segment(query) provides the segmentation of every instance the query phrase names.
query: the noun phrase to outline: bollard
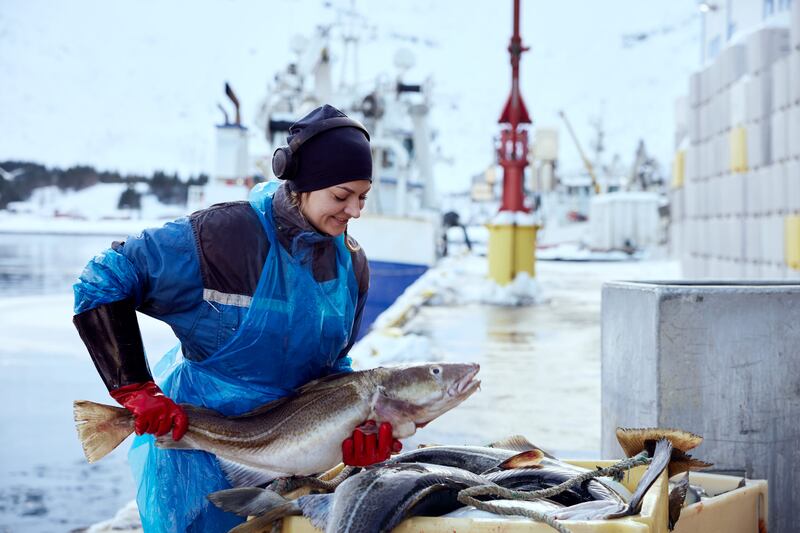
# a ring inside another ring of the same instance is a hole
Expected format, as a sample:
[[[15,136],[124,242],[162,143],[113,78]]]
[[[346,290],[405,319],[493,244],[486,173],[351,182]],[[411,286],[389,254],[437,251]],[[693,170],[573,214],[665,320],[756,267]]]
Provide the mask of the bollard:
[[[500,285],[505,285],[511,282],[514,277],[514,224],[487,224],[489,232],[488,259],[489,263],[489,277]]]
[[[704,436],[704,443],[693,452],[696,457],[714,463],[716,469],[744,471],[749,478],[763,478],[769,481],[769,530],[780,532],[800,531],[800,438],[800,285],[780,282],[705,283],[701,282],[612,282],[604,285],[602,304],[602,457],[621,457],[621,450],[614,437],[616,427],[662,426],[681,428]]]

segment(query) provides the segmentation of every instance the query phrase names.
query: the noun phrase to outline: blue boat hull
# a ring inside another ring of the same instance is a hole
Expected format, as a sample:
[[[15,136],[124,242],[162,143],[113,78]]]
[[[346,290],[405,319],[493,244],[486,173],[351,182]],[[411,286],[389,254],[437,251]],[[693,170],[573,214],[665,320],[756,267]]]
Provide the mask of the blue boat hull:
[[[409,286],[428,270],[428,266],[422,265],[413,265],[369,260],[370,274],[370,286],[358,338],[361,339],[369,330],[375,319],[394,302],[404,291]]]

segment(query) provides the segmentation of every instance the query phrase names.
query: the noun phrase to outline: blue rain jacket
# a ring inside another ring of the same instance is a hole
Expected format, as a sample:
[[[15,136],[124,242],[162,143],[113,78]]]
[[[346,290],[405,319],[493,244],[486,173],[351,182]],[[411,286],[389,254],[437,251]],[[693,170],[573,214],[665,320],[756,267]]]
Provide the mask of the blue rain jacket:
[[[272,205],[276,185],[256,186],[249,201],[261,224],[269,247],[253,296],[217,292],[185,280],[207,279],[197,258],[197,232],[183,219],[148,232],[124,244],[120,251],[110,250],[92,260],[76,286],[76,313],[107,302],[134,296],[140,309],[170,324],[181,342],[160,361],[153,374],[165,393],[176,401],[208,407],[229,415],[241,414],[267,402],[285,396],[300,385],[327,374],[350,369],[346,352],[355,336],[356,309],[363,306],[351,256],[343,236],[331,238],[312,231],[293,231],[290,246],[280,244]],[[206,494],[230,487],[213,455],[198,451],[156,449],[152,435],[138,436],[128,457],[138,484],[137,500],[145,531],[227,531],[242,519],[220,511],[207,502]],[[335,259],[334,275],[319,283],[313,267],[320,244],[327,244]]]

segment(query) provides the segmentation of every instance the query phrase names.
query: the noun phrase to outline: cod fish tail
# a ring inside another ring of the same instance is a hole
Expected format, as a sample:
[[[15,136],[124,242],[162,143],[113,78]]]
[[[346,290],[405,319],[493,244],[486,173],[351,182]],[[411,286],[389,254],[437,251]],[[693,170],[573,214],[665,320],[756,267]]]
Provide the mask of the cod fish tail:
[[[80,400],[74,402],[74,419],[83,450],[88,462],[92,463],[97,461],[112,451],[134,431],[134,419],[132,414],[125,408],[104,405],[89,401]]]

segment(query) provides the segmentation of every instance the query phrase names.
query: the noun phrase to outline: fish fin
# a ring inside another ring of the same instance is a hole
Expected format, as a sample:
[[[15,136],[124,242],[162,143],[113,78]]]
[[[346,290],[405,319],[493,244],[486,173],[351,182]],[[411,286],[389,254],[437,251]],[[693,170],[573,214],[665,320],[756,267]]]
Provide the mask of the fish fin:
[[[678,481],[669,493],[668,502],[668,516],[669,520],[668,525],[669,530],[672,531],[679,518],[685,502],[686,496],[689,486],[689,477],[687,473]]]
[[[171,432],[155,438],[155,443],[158,448],[162,449],[185,450],[193,450],[197,448],[189,442],[189,439],[185,438],[178,441],[173,440]]]
[[[544,452],[538,448],[520,453],[506,460],[498,465],[498,468],[503,469],[528,468],[536,468],[540,466],[541,461],[544,457]]]
[[[226,477],[233,487],[253,487],[267,483],[279,477],[283,477],[287,474],[258,469],[229,460],[217,457],[218,462]]]
[[[283,511],[290,511],[292,502],[273,491],[256,487],[242,487],[223,490],[211,493],[207,497],[214,505],[227,512],[245,517],[252,516],[261,516],[276,511],[279,507]],[[295,507],[297,512],[294,514],[299,514],[299,508]]]
[[[656,444],[654,452],[651,456],[652,460],[644,474],[640,480],[630,500],[627,511],[623,514],[611,516],[609,518],[616,518],[622,516],[634,515],[639,513],[644,495],[667,467],[670,461],[672,450],[672,444],[668,439],[662,438]]]
[[[326,529],[331,508],[332,509],[334,494],[321,494],[315,495],[301,496],[297,501],[303,515],[307,517],[313,526],[324,531]]]
[[[617,438],[620,445],[628,457],[632,457],[641,452],[647,450],[647,441],[655,442],[662,438],[668,439],[674,448],[683,452],[690,450],[702,443],[703,439],[701,436],[682,430],[670,428],[623,428],[619,427],[616,431]]]
[[[88,462],[93,463],[104,457],[114,449],[134,431],[134,422],[133,415],[125,408],[99,404],[91,401],[79,400],[73,403],[74,411],[74,419],[79,438]]]
[[[540,450],[543,454],[544,457],[555,458],[555,457],[541,449],[537,446],[529,441],[526,437],[519,435],[514,435],[489,444],[488,443],[487,447],[523,452],[534,450]]]
[[[669,476],[672,477],[683,472],[694,471],[713,466],[713,464],[694,458],[690,455],[680,450],[673,449],[671,460],[669,466]]]
[[[312,389],[319,390],[338,386],[335,382],[344,377],[351,377],[355,372],[340,372],[328,375],[309,382],[298,388],[295,392],[298,394],[306,393]]]

